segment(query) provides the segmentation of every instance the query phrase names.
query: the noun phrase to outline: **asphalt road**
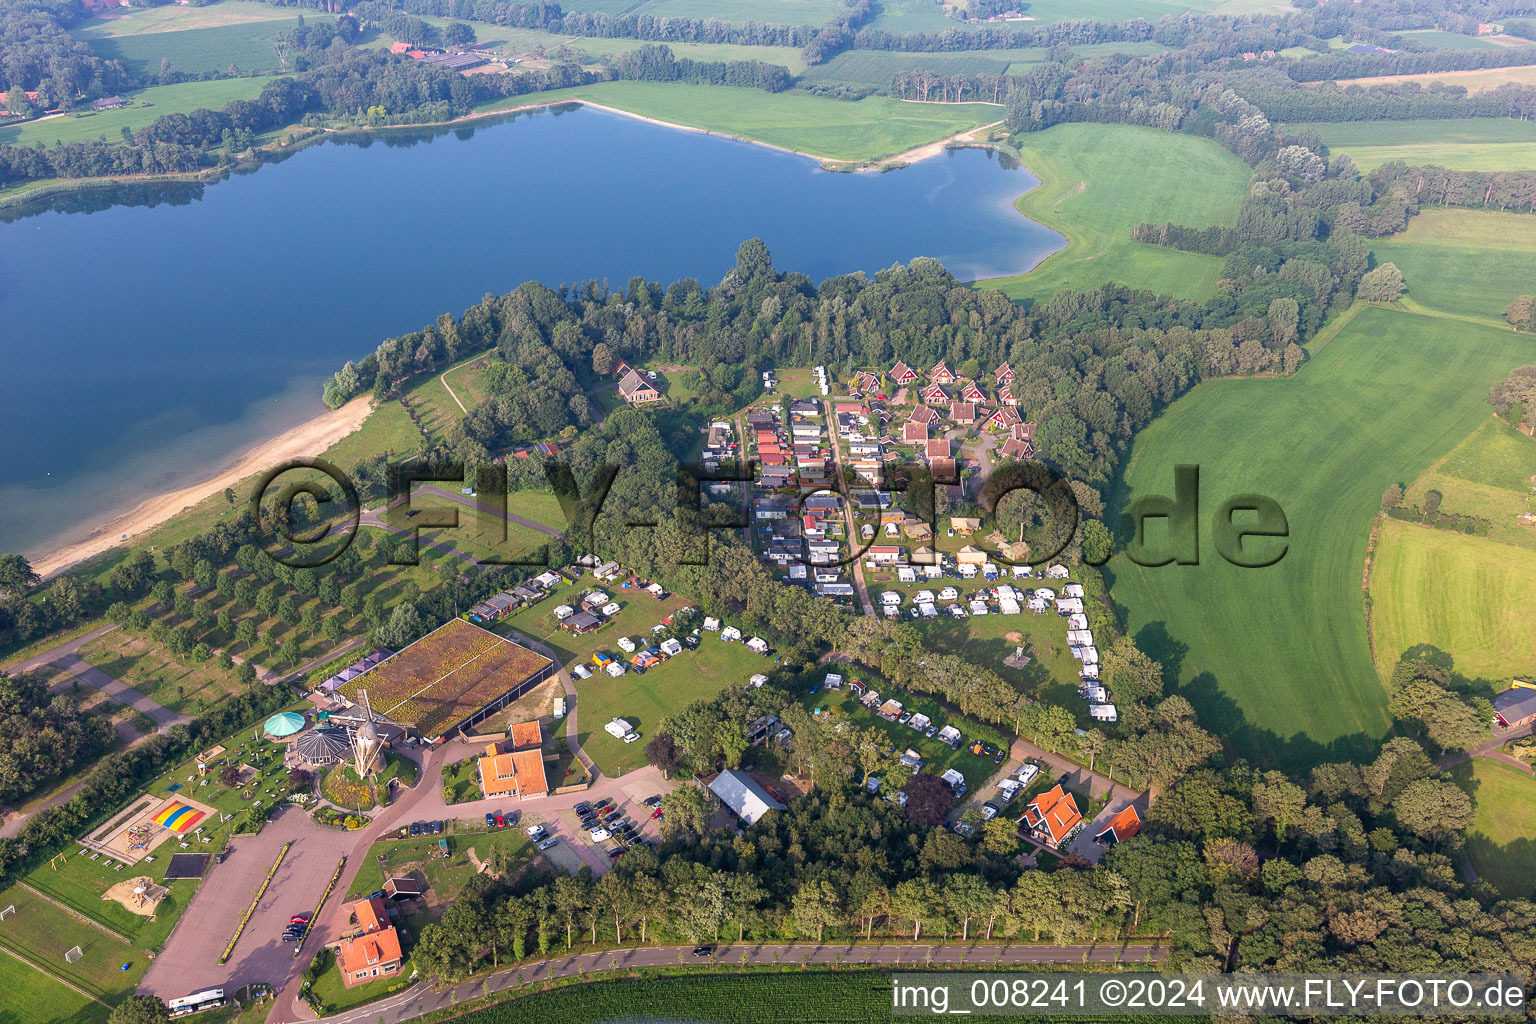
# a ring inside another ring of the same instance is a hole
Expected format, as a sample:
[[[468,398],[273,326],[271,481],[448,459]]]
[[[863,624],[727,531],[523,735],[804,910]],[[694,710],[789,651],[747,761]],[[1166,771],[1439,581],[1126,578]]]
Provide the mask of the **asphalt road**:
[[[1167,951],[1157,945],[1112,943],[1064,946],[1014,945],[774,945],[723,943],[711,957],[693,958],[690,946],[652,947],[583,954],[512,966],[488,977],[471,980],[435,992],[422,983],[389,999],[323,1019],[326,1024],[391,1024],[472,999],[554,979],[642,967],[801,963],[805,964],[946,965],[997,965],[1141,963],[1162,961]],[[287,1024],[303,1018],[273,1014],[267,1024]]]

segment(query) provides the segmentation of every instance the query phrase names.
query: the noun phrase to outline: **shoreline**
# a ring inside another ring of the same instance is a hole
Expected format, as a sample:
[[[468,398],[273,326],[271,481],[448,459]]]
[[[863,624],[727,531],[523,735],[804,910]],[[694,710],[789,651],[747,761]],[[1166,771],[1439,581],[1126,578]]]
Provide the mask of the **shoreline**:
[[[126,543],[164,523],[194,505],[275,464],[293,458],[317,456],[337,442],[360,428],[372,410],[371,396],[357,396],[339,409],[324,413],[257,444],[237,456],[227,468],[197,483],[147,498],[132,509],[95,526],[84,540],[57,546],[33,562],[33,568],[45,579]]]

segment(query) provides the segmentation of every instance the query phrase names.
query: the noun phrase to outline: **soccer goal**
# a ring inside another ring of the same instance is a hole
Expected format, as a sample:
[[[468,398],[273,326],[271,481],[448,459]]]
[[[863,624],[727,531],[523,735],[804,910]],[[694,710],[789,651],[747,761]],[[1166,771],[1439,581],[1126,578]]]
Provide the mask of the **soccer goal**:
[[[12,915],[17,911],[13,903],[0,910],[0,921],[2,921],[8,916]]]
[[[65,955],[66,961],[70,963],[78,962],[83,956],[83,951],[81,947],[77,945],[67,951]]]

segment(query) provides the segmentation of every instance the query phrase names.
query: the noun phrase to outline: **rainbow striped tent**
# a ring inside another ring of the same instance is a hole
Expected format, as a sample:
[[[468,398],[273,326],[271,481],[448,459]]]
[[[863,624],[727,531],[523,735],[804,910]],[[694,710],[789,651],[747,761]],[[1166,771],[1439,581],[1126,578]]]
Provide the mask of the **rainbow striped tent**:
[[[156,824],[180,834],[186,833],[205,817],[205,813],[194,809],[186,804],[176,801],[170,801],[155,814],[151,820]]]

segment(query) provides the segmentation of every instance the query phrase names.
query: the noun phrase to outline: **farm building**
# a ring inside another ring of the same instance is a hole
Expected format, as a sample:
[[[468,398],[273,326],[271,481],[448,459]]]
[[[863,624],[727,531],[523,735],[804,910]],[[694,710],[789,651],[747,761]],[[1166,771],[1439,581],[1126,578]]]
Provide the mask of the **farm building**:
[[[721,802],[747,824],[753,824],[770,810],[783,810],[785,805],[773,797],[745,772],[727,769],[709,783],[709,789]]]
[[[337,692],[355,703],[364,689],[368,691],[370,704],[378,716],[431,742],[458,730],[468,728],[495,714],[555,673],[554,661],[456,617],[376,666],[344,684]]]
[[[631,370],[621,381],[618,387],[619,395],[627,402],[631,404],[643,404],[657,401],[661,399],[661,394],[640,375],[637,371]]]
[[[1493,701],[1496,722],[1500,727],[1508,729],[1517,728],[1536,721],[1536,687],[1516,680],[1514,686],[1496,695]]]

